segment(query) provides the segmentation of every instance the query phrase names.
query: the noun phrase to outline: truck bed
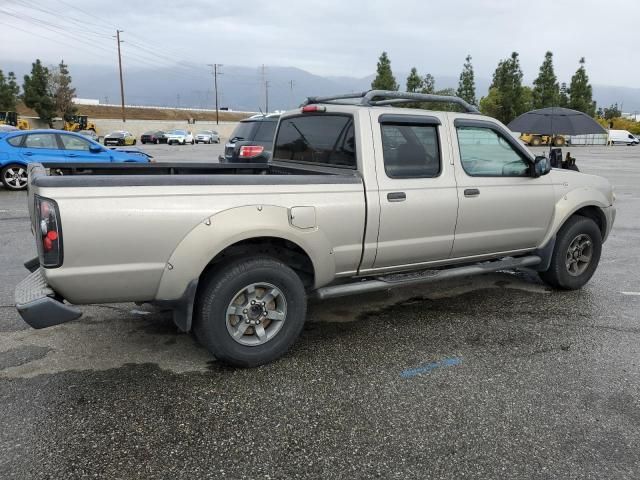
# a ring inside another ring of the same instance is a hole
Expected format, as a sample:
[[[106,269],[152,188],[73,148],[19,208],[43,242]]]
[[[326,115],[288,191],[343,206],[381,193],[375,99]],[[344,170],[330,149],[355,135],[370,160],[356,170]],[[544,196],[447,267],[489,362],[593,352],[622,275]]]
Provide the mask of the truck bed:
[[[180,163],[122,163],[118,164],[98,163],[93,164],[81,163],[48,163],[39,170],[35,164],[30,170],[33,185],[40,187],[72,187],[193,185],[288,184],[361,183],[359,174],[351,169],[319,167],[281,162],[277,163],[211,164],[178,162]]]

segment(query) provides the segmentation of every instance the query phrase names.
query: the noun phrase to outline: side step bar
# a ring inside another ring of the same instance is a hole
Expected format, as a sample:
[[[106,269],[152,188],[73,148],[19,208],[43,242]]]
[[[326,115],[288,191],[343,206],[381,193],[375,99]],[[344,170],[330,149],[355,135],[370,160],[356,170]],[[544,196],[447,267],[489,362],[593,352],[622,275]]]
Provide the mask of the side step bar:
[[[321,287],[313,293],[314,298],[323,299],[359,294],[405,286],[419,284],[493,272],[500,270],[510,270],[538,265],[543,260],[538,256],[532,255],[518,258],[509,257],[500,260],[438,270],[424,270],[416,273],[398,274],[383,276],[370,280],[331,286]]]

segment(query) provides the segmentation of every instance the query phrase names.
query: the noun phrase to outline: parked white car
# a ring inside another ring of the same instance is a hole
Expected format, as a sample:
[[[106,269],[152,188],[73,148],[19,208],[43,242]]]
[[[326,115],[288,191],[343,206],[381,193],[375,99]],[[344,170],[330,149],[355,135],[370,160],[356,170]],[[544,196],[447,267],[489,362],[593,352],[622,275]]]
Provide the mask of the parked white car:
[[[636,145],[640,143],[640,139],[632,134],[626,130],[615,130],[611,129],[609,132],[609,144],[613,145],[617,144]]]
[[[166,133],[167,140],[167,144],[171,145],[175,143],[184,145],[188,143],[193,144],[195,143],[194,137],[191,131],[181,130],[172,130]]]
[[[210,130],[204,130],[206,131],[201,131],[196,134],[195,139],[195,143],[205,143],[209,144],[214,143],[220,143],[220,137],[218,132]]]

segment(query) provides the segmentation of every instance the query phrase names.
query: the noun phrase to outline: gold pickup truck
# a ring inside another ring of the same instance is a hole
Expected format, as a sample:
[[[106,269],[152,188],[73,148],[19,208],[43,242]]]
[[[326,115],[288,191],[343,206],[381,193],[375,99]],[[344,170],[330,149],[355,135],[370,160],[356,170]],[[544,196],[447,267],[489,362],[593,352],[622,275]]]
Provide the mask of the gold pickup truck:
[[[40,165],[29,166],[29,208],[40,257],[26,264],[33,271],[16,289],[16,306],[25,321],[37,329],[80,318],[82,303],[149,302],[173,308],[175,324],[185,331],[191,331],[221,362],[246,367],[267,363],[283,355],[302,331],[308,297],[330,298],[507,269],[536,269],[546,283],[560,289],[579,289],[593,276],[615,217],[613,189],[606,179],[571,171],[551,169],[548,158],[531,154],[498,120],[483,116],[460,98],[398,92],[372,91],[358,94],[308,99],[304,106],[280,116],[271,159],[241,164],[177,164],[50,166],[67,174],[51,175]],[[393,107],[411,102],[454,102],[465,112],[457,113]]]

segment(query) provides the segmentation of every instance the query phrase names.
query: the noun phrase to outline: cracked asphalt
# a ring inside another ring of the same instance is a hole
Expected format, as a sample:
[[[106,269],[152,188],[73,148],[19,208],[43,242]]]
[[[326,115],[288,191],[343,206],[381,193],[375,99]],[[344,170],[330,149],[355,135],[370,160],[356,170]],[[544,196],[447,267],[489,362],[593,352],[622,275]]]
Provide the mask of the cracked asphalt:
[[[220,365],[190,336],[176,332],[167,313],[129,304],[83,307],[85,315],[78,321],[43,330],[31,330],[19,317],[12,306],[13,288],[27,274],[20,264],[35,255],[23,193],[0,192],[0,479],[150,478],[167,479],[219,478],[240,479],[322,478],[447,479],[640,479],[640,147],[572,148],[582,171],[607,176],[616,187],[618,216],[595,277],[581,292],[556,292],[545,287],[532,272],[502,273],[386,293],[345,298],[311,305],[304,334],[286,357],[276,363],[251,370],[233,370]]]

